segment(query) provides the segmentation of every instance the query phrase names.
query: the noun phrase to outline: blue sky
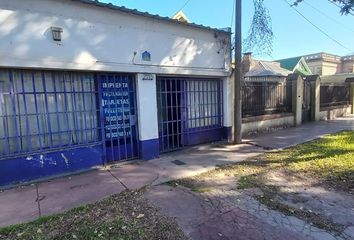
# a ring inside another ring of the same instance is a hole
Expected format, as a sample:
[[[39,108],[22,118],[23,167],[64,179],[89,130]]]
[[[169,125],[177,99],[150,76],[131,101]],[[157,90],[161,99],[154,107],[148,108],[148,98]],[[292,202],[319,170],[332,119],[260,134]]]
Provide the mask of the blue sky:
[[[344,48],[325,36],[302,18],[282,0],[265,0],[265,3],[270,12],[273,24],[273,31],[275,36],[272,56],[265,56],[259,57],[267,60],[284,58],[320,52],[327,52],[340,55],[354,54],[354,15],[342,16],[339,12],[339,8],[335,6],[326,0],[307,0],[297,8],[300,12],[328,34],[350,50]],[[190,0],[183,10],[190,20],[196,23],[218,28],[230,27],[232,20],[232,10],[234,0]],[[187,0],[100,0],[104,2],[110,2],[116,5],[136,9],[163,16],[173,16],[184,4]],[[245,37],[248,31],[253,14],[253,0],[243,0],[243,36]],[[287,0],[290,2],[294,0]]]

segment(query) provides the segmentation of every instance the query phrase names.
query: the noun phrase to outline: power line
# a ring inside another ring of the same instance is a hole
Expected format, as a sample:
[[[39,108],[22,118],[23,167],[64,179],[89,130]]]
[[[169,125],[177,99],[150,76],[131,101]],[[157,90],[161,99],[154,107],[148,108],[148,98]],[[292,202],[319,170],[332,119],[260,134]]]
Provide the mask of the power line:
[[[186,0],[186,1],[182,6],[175,14],[176,14],[184,9],[189,2],[190,2],[190,0]]]
[[[306,4],[307,4],[307,5],[321,14],[327,18],[331,19],[334,22],[346,29],[354,33],[354,30],[350,28],[345,26],[337,20],[334,18],[325,13],[314,6],[306,1],[302,2]]]
[[[310,20],[299,11],[286,0],[282,0],[287,4],[302,17],[309,23],[323,34],[336,43],[347,50],[351,52],[353,52],[354,51],[350,49],[335,39],[319,27],[316,25]]]

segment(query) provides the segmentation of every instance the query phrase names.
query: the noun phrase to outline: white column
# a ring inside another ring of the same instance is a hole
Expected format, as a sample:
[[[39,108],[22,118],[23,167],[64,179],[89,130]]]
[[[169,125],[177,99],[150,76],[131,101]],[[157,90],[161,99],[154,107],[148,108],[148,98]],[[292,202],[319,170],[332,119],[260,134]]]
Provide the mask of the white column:
[[[225,137],[229,140],[233,139],[232,138],[232,134],[233,114],[233,103],[232,105],[233,99],[233,82],[231,77],[227,77],[223,79],[223,114],[224,120],[223,125],[225,129]]]
[[[286,80],[291,81],[292,85],[292,104],[293,112],[295,115],[295,126],[298,126],[302,124],[302,112],[303,94],[304,82],[303,78],[300,75],[296,74],[290,74]]]
[[[137,102],[138,124],[139,129],[140,151],[140,157],[147,160],[157,157],[159,153],[158,128],[157,98],[156,87],[156,74],[136,74],[137,88]]]

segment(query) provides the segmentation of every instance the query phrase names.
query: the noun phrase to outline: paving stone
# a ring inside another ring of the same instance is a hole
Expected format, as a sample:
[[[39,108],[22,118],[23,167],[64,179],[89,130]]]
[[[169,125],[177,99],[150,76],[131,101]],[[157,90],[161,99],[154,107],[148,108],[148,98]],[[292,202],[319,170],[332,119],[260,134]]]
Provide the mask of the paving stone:
[[[215,209],[212,208],[212,203],[205,201],[201,198],[196,197],[196,195],[192,193],[189,193],[179,188],[175,188],[163,185],[159,185],[152,188],[147,191],[145,196],[147,197],[152,204],[158,206],[161,210],[163,214],[174,217],[179,224],[184,230],[187,234],[194,230],[195,226],[196,226],[203,222],[206,218],[215,214]]]
[[[22,187],[5,191],[0,193],[0,227],[9,225],[14,224],[21,223],[36,219],[39,215],[38,207],[38,203],[36,201],[37,197],[36,188],[35,186],[29,186],[25,187]]]
[[[315,238],[313,239],[324,240],[336,240],[337,238],[332,235],[331,234],[324,231],[316,232],[317,231],[311,233],[311,237]]]
[[[352,239],[354,239],[354,226],[350,226],[345,229],[344,233],[350,237]]]
[[[40,205],[42,215],[47,215],[64,211],[71,208],[85,204],[95,202],[114,194],[119,193],[126,189],[108,172],[103,170],[99,170],[84,174],[60,179],[49,182],[45,182],[38,185],[39,196],[41,200]]]
[[[157,170],[157,166],[147,162],[139,162],[141,163],[121,165],[115,168],[110,169],[110,172],[117,178],[128,188],[131,190],[135,190],[151,184],[158,178],[159,174]]]

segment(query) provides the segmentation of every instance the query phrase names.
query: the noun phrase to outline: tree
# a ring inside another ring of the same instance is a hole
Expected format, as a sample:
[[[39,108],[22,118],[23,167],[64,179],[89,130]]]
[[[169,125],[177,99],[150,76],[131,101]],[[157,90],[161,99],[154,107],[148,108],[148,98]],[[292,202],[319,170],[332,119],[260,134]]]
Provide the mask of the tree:
[[[254,14],[250,28],[247,38],[243,41],[243,47],[246,52],[252,52],[256,55],[271,55],[273,48],[272,49],[274,36],[272,29],[272,23],[271,18],[269,12],[265,6],[264,3],[265,0],[253,0],[254,4]],[[340,13],[344,15],[348,15],[349,14],[354,15],[354,0],[326,0],[336,5],[340,8]],[[292,0],[293,2],[292,6],[297,6],[305,0]]]
[[[256,55],[260,54],[271,55],[273,48],[273,41],[274,35],[272,29],[272,23],[270,15],[268,9],[264,5],[264,0],[253,0],[254,4],[254,13],[251,25],[249,30],[248,37],[243,41],[244,48],[246,52],[251,51]]]
[[[352,14],[353,14],[354,10],[354,0],[327,0],[335,4],[339,7],[340,7],[340,12],[345,15]],[[296,0],[293,5],[296,6],[300,3],[304,1],[305,0]]]

